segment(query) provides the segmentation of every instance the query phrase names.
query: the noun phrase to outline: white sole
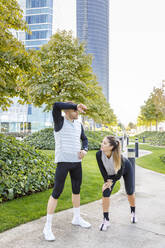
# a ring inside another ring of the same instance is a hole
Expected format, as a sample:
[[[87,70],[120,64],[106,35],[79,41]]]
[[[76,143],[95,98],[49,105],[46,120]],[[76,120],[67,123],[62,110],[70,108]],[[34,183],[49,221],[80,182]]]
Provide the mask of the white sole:
[[[55,238],[53,239],[47,239],[46,236],[45,232],[43,230],[44,237],[46,241],[52,242],[56,240]]]
[[[92,225],[88,226],[83,226],[77,223],[73,223],[72,221],[72,225],[79,226],[83,228],[85,228],[89,229],[91,226]]]

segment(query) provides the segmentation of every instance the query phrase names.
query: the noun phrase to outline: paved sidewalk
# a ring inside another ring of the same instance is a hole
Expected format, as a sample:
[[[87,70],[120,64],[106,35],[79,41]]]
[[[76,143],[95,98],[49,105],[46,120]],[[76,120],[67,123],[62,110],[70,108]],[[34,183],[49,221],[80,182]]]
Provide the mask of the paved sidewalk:
[[[0,234],[0,248],[7,248],[63,248],[67,247],[72,248],[126,248],[165,248],[165,175],[164,175],[147,170],[140,167],[136,166],[136,210],[138,218],[138,224],[130,224],[130,211],[126,195],[122,186],[122,190],[111,197],[111,225],[107,232],[101,232],[98,228],[102,219],[102,211],[101,200],[81,206],[82,216],[92,224],[91,229],[84,229],[80,227],[71,226],[72,214],[72,209],[60,212],[55,214],[53,226],[54,233],[56,237],[56,242],[46,242],[43,237],[42,232],[46,216],[38,220],[22,225]],[[144,151],[143,155],[147,153]]]

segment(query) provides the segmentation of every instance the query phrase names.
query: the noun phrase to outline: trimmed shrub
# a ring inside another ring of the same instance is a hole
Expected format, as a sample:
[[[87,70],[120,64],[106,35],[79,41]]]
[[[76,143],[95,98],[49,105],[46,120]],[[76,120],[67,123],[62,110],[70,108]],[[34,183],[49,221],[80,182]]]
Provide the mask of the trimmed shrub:
[[[34,146],[36,149],[49,150],[53,150],[55,149],[54,132],[53,128],[48,128],[35,132],[24,139],[24,142],[30,145],[30,146]]]
[[[1,134],[2,134],[6,136],[10,136],[20,138],[24,139],[23,138],[28,136],[29,134],[30,133],[20,132],[8,132],[4,133],[0,133]]]
[[[140,142],[142,142],[142,138],[145,137],[145,142],[150,143],[152,145],[165,146],[165,132],[151,131],[146,131],[138,135],[134,136],[134,138],[138,138]]]
[[[40,131],[36,132],[24,139],[24,142],[30,145],[30,146],[34,146],[36,149],[49,150],[54,150],[55,148],[54,136],[54,132],[53,128],[47,128]],[[89,150],[93,150],[98,149],[100,148],[100,144],[103,138],[107,135],[112,135],[112,133],[105,131],[85,131],[85,133],[88,138],[89,146]]]
[[[17,140],[13,137],[5,136],[0,133],[0,202],[16,198],[21,196],[30,194],[34,192],[37,192],[45,190],[53,186],[54,180],[55,165],[52,161],[52,158],[47,156],[42,155],[41,153],[28,145]]]

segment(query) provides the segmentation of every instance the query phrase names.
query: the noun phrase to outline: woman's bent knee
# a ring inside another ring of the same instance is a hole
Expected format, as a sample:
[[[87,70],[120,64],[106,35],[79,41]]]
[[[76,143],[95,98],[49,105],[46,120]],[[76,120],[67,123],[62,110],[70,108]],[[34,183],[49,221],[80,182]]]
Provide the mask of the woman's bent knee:
[[[103,193],[103,197],[110,197],[111,192],[109,188],[108,188],[104,190]]]

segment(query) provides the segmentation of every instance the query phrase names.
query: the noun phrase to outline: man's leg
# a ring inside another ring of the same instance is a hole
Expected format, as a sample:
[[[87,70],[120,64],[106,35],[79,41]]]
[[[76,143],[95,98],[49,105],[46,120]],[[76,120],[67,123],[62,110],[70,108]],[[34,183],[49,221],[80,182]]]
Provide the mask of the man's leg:
[[[80,194],[73,194],[72,192],[72,203],[74,208],[79,208],[80,206]]]
[[[83,219],[80,215],[80,189],[82,181],[82,170],[81,163],[75,163],[71,170],[70,169],[70,174],[72,186],[72,194],[73,212],[74,216],[73,217],[72,224],[75,225],[80,225],[82,227],[88,228],[92,225],[90,224],[84,220]]]
[[[54,199],[51,195],[48,201],[47,210],[47,214],[52,215],[50,214],[54,214],[57,204],[57,199]]]
[[[55,238],[52,232],[52,223],[54,212],[56,208],[57,204],[57,200],[62,192],[63,190],[65,181],[68,171],[67,165],[62,163],[59,163],[57,166],[56,172],[55,175],[55,181],[54,188],[52,194],[52,196],[50,196],[47,207],[47,218],[45,226],[43,232],[46,240],[51,241],[55,240]]]

